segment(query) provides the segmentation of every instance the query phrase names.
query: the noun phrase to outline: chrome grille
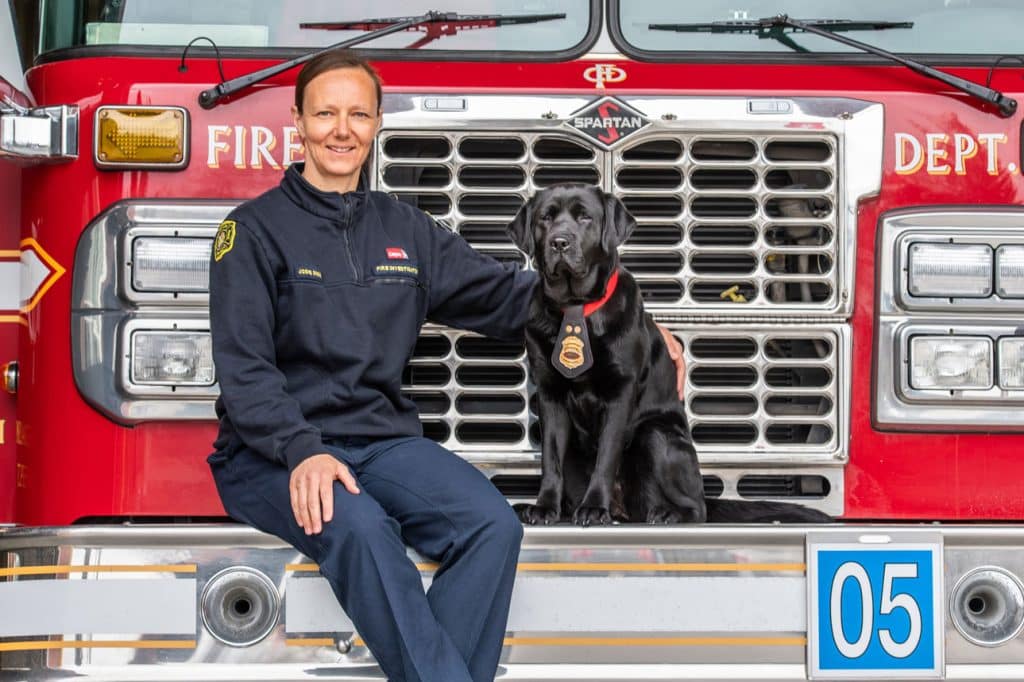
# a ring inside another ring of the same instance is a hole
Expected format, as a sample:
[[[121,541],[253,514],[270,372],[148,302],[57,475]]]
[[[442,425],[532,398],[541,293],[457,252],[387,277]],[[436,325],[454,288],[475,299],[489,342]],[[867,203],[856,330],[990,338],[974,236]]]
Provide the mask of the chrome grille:
[[[848,402],[849,325],[844,323],[850,271],[841,249],[850,242],[850,197],[841,193],[841,138],[833,127],[746,130],[730,121],[692,128],[661,120],[608,151],[553,123],[532,123],[494,102],[495,126],[482,119],[429,122],[409,111],[390,118],[399,125],[381,132],[375,166],[377,187],[433,214],[481,252],[530,267],[506,234],[506,226],[532,192],[558,182],[593,183],[619,196],[637,220],[637,228],[620,250],[623,262],[638,280],[649,311],[673,330],[685,345],[688,368],[687,409],[705,475],[721,482],[725,495],[825,497],[833,514],[841,510],[842,471],[831,468],[845,460]],[[477,337],[441,327],[426,327],[423,338],[444,346],[445,353],[428,357],[418,350],[409,366],[416,372],[431,366],[435,383],[405,381],[404,390],[420,406],[426,434],[492,472],[510,474],[539,465],[539,431],[530,377],[510,367],[526,368],[523,348],[497,356],[465,355],[456,346],[460,339]]]
[[[685,346],[688,371],[687,410],[695,443],[704,463],[830,462],[840,451],[841,380],[849,354],[842,327],[792,326],[781,328],[762,325],[727,326],[669,326]],[[517,451],[527,460],[535,461],[539,440],[532,386],[528,382],[523,345],[490,340],[464,332],[429,325],[424,331],[403,377],[403,390],[419,407],[426,435],[455,450],[468,453],[473,461],[504,460]]]
[[[580,182],[600,185],[620,197],[639,223],[635,233],[622,248],[623,261],[638,280],[651,311],[684,314],[708,311],[772,314],[775,310],[798,314],[829,313],[837,307],[838,274],[837,259],[838,154],[835,136],[818,132],[798,135],[765,134],[638,133],[614,151],[603,151],[568,133],[463,131],[433,132],[392,130],[381,133],[378,186],[442,220],[478,248],[505,260],[524,262],[505,234],[505,227],[532,191],[559,182]]]

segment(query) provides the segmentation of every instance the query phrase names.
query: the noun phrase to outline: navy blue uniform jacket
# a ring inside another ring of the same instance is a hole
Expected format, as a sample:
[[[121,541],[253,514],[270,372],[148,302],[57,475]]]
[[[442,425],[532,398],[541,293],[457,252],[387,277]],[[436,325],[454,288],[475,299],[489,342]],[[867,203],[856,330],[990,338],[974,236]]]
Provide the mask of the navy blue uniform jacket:
[[[484,256],[421,211],[364,187],[345,194],[319,191],[301,176],[302,164],[289,166],[279,186],[233,210],[218,232],[210,269],[210,310],[214,359],[222,395],[215,406],[221,425],[214,449],[228,456],[245,446],[292,469],[309,456],[324,452],[323,440],[335,437],[390,437],[423,434],[415,405],[401,394],[401,376],[425,319],[503,339],[521,339],[535,274]]]

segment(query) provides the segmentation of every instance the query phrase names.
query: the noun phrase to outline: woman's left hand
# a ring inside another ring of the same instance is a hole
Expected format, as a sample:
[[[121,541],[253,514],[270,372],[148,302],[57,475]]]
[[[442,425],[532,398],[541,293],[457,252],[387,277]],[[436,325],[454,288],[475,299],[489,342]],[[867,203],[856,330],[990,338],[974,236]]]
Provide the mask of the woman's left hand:
[[[670,357],[675,364],[677,373],[677,390],[680,400],[684,400],[684,392],[686,372],[686,367],[683,355],[683,349],[681,344],[675,336],[666,328],[660,324],[656,324],[667,346]]]

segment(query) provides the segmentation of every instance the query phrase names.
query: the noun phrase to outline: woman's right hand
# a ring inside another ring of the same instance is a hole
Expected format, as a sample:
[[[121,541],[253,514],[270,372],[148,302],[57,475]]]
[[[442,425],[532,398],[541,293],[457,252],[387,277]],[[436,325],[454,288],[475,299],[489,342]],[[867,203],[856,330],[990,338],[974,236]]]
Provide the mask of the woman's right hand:
[[[333,485],[335,480],[340,481],[347,491],[352,494],[360,494],[354,477],[345,464],[329,454],[321,453],[310,457],[301,462],[291,473],[289,487],[292,509],[299,526],[304,529],[307,535],[321,533],[323,523],[331,522],[333,514]]]

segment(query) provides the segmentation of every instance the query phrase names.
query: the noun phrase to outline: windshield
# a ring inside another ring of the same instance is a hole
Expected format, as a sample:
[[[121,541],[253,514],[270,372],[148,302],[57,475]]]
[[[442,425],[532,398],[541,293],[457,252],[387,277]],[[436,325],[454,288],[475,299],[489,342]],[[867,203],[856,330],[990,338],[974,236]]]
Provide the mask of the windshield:
[[[913,28],[843,31],[844,35],[892,52],[916,54],[1020,54],[1020,28],[1024,23],[1024,0],[1012,0],[809,0],[647,0],[640,2],[618,0],[611,3],[611,21],[618,21],[618,30],[629,47],[648,52],[778,52],[794,54],[797,50],[781,41],[748,33],[681,32],[649,29],[649,24],[682,24],[753,20],[783,14],[799,20],[836,19],[875,21],[912,22]],[[815,53],[858,53],[856,49],[811,34],[786,32],[786,36],[799,46]]]
[[[416,16],[434,10],[464,14],[512,15],[565,14],[564,19],[494,26],[464,26],[425,41],[427,29],[402,31],[362,45],[360,49],[400,49],[414,47],[421,50],[495,53],[504,51],[549,53],[564,52],[581,44],[590,33],[596,0],[349,0],[93,0],[42,0],[40,7],[40,52],[76,46],[183,46],[198,36],[210,37],[220,48],[301,48],[324,47],[366,33],[362,30],[328,30],[321,28],[300,28],[300,24],[321,24]]]

